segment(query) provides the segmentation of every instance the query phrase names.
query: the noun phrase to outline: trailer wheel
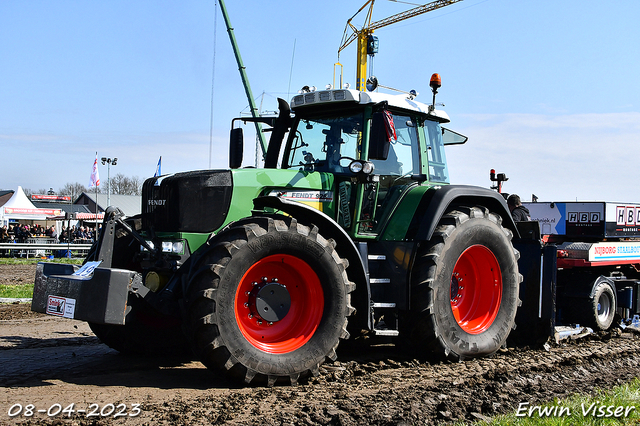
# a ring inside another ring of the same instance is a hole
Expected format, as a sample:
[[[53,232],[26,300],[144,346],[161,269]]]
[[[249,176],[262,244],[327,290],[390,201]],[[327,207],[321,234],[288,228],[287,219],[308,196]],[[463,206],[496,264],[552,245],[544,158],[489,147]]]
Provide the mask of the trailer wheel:
[[[105,344],[123,354],[152,356],[167,355],[181,356],[190,354],[187,341],[182,329],[181,319],[163,314],[158,312],[146,302],[135,295],[130,294],[128,304],[131,309],[125,320],[125,325],[101,324],[88,322],[91,329],[98,338]]]
[[[602,279],[595,287],[593,293],[593,298],[588,299],[585,308],[586,312],[583,316],[587,325],[592,327],[598,331],[603,331],[609,329],[613,322],[616,311],[616,300],[614,291],[611,284],[606,279]]]
[[[412,275],[412,314],[408,325],[411,340],[421,352],[437,359],[447,359],[455,361],[492,354],[503,345],[514,326],[516,310],[519,305],[519,284],[522,279],[517,266],[518,253],[511,244],[512,233],[501,226],[501,218],[482,207],[460,208],[443,216],[432,238],[419,252]]]
[[[336,359],[336,349],[340,338],[348,338],[347,317],[353,310],[350,304],[350,292],[356,287],[349,282],[346,273],[347,261],[339,257],[332,241],[328,241],[318,233],[318,228],[305,226],[290,218],[253,217],[236,223],[213,240],[211,248],[200,257],[190,277],[187,291],[186,314],[193,350],[207,367],[220,369],[248,383],[261,383],[272,385],[281,378],[294,384],[302,377],[318,374],[319,365],[327,358]]]

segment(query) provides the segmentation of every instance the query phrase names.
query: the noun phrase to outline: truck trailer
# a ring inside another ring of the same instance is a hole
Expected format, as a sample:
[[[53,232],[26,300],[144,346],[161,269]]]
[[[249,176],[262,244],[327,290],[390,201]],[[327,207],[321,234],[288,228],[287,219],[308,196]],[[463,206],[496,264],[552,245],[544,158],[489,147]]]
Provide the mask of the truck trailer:
[[[640,204],[603,202],[532,202],[524,204],[530,212],[532,222],[538,225],[541,235],[541,244],[545,247],[551,247],[555,253],[550,252],[548,262],[555,263],[556,277],[542,284],[555,293],[555,297],[549,298],[548,303],[553,303],[552,325],[585,325],[596,331],[604,331],[624,320],[632,320],[639,310],[640,283],[639,279],[640,265]]]

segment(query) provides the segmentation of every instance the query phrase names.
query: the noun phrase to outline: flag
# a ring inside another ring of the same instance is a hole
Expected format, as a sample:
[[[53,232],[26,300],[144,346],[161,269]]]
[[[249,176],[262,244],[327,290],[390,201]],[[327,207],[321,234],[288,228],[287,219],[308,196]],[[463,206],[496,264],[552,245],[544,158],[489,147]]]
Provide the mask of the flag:
[[[100,183],[98,168],[98,164],[97,153],[96,154],[90,179],[91,180],[90,187],[98,187]]]
[[[154,176],[154,178],[157,178],[161,176],[161,156],[160,156],[156,169]],[[156,179],[154,186],[160,186],[160,180]]]
[[[385,124],[385,128],[387,135],[388,138],[390,142],[397,140],[397,136],[395,127],[392,115],[389,111],[386,110],[382,113],[384,113]]]
[[[161,176],[161,155],[160,157],[157,166],[154,176],[154,177],[158,177]]]

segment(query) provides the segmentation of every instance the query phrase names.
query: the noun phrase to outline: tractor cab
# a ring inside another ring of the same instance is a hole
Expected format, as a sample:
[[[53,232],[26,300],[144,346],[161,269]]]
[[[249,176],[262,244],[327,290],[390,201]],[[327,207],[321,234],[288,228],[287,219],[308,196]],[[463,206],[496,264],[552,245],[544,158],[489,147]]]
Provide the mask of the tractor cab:
[[[292,115],[286,102],[280,100],[280,118],[275,120],[265,166],[306,173],[331,174],[334,181],[333,190],[337,201],[334,219],[354,237],[380,235],[394,208],[407,191],[414,186],[449,184],[449,177],[444,149],[446,142],[464,143],[466,137],[441,127],[450,120],[446,113],[431,106],[416,101],[413,94],[393,95],[344,89],[337,90],[308,91],[295,96],[291,101]]]
[[[265,158],[265,168],[286,170],[306,176],[319,173],[323,182],[332,182],[329,189],[333,206],[325,209],[351,236],[369,238],[381,235],[399,201],[415,186],[437,186],[449,184],[449,176],[444,149],[444,145],[465,143],[468,138],[441,126],[450,121],[446,113],[435,108],[435,88],[433,106],[415,100],[416,92],[396,95],[343,89],[317,91],[306,86],[302,92],[291,99],[291,105],[279,98],[280,117],[266,117],[237,119],[245,122],[260,121],[272,126],[270,142]],[[242,158],[241,128],[233,128],[232,133],[230,158]],[[240,164],[231,160],[230,168],[238,168]],[[276,189],[268,195],[279,194]]]

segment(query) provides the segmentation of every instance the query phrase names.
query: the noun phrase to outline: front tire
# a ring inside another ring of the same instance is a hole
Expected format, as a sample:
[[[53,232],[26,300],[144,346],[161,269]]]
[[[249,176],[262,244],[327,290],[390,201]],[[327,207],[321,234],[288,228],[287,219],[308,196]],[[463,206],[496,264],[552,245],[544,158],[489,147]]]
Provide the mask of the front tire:
[[[127,355],[160,356],[164,355],[177,356],[191,356],[187,341],[182,329],[182,319],[178,316],[167,315],[158,311],[145,300],[136,294],[129,293],[127,304],[129,309],[123,325],[88,323],[95,335],[104,343],[113,349]],[[135,270],[137,265],[132,263],[139,246],[135,244],[132,237],[125,234],[115,238],[112,253],[112,263],[107,267]],[[92,245],[84,262],[93,261],[98,259],[100,243],[102,234]],[[103,233],[107,228],[107,221],[103,227]],[[132,219],[128,219],[129,225],[133,226]]]
[[[412,342],[424,354],[429,354],[432,358],[456,361],[493,354],[504,344],[510,332],[514,328],[516,311],[520,303],[518,298],[519,284],[522,279],[517,266],[518,253],[511,244],[512,233],[501,226],[501,218],[482,207],[460,208],[443,216],[432,238],[420,252],[415,264],[412,281],[412,313],[409,326]]]
[[[200,258],[189,281],[187,293],[187,312],[192,348],[207,367],[219,369],[248,383],[262,383],[272,385],[281,378],[294,384],[302,377],[318,374],[319,365],[327,358],[335,360],[339,338],[347,339],[347,317],[353,310],[350,304],[350,292],[356,287],[349,282],[346,273],[347,261],[339,257],[332,242],[325,239],[318,232],[318,228],[305,226],[290,218],[254,217],[236,223],[213,240],[212,245]]]
[[[161,356],[165,355],[176,356],[185,356],[190,355],[187,342],[182,330],[182,324],[181,319],[158,312],[143,299],[133,294],[129,294],[128,303],[130,310],[125,319],[125,325],[101,324],[87,322],[94,333],[103,343],[125,355]]]

